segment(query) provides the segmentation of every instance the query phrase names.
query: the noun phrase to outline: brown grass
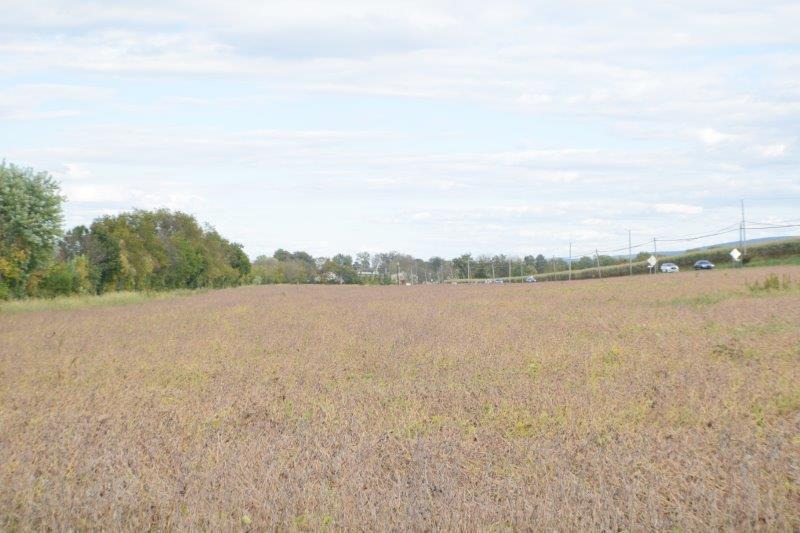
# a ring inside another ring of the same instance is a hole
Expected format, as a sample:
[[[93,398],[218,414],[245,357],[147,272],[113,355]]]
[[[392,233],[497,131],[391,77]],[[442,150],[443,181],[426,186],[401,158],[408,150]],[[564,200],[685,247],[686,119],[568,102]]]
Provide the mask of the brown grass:
[[[795,280],[787,289],[751,291],[747,285],[772,272],[800,281],[798,266],[530,285],[377,287],[271,286],[241,288],[116,307],[36,312],[0,317],[0,529],[415,529],[574,529],[800,530],[800,291]]]

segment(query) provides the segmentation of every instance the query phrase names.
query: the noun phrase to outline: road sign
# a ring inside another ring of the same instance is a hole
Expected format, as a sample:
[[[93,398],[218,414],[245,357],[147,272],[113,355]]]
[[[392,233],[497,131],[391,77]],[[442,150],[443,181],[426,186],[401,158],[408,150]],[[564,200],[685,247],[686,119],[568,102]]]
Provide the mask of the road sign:
[[[657,262],[657,258],[653,255],[652,255],[648,258],[647,262],[648,264],[651,268],[655,267],[655,266]]]
[[[734,248],[730,253],[731,257],[736,261],[738,261],[740,258],[742,254],[740,253],[738,249]]]

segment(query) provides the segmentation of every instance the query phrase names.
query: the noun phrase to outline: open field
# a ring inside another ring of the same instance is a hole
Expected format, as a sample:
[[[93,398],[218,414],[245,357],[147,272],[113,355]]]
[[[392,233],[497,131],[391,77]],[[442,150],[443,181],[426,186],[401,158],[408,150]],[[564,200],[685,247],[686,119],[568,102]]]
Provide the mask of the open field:
[[[111,307],[41,311],[0,316],[0,529],[320,529],[573,529],[800,530],[800,266],[774,267],[526,285],[377,287],[279,286],[246,287]],[[753,285],[775,272],[780,283],[768,291]]]

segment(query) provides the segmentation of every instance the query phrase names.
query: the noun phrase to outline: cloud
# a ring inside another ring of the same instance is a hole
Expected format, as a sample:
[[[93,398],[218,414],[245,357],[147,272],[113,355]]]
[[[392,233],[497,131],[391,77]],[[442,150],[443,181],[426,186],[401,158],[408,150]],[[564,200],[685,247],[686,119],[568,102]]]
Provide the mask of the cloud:
[[[756,148],[763,157],[770,158],[776,158],[780,157],[784,155],[787,149],[787,144],[773,144],[769,145],[759,146]]]
[[[80,116],[81,110],[66,108],[110,98],[112,91],[99,87],[59,84],[19,84],[0,91],[0,119],[23,121],[33,120],[40,121]]]
[[[666,214],[680,214],[684,215],[691,214],[698,214],[703,212],[702,206],[684,204],[670,203],[663,203],[654,205],[656,212]]]
[[[724,142],[733,141],[739,139],[738,135],[723,133],[711,128],[703,128],[696,131],[695,134],[698,139],[705,144],[710,145],[715,145]]]
[[[786,209],[784,196],[796,190],[798,155],[792,148],[800,115],[800,5],[792,1],[635,3],[620,0],[611,7],[570,0],[558,4],[501,0],[490,5],[473,0],[407,1],[401,10],[390,0],[336,2],[297,0],[270,1],[152,0],[99,3],[89,0],[6,0],[0,27],[0,142],[3,158],[53,171],[68,191],[70,221],[108,209],[167,205],[196,210],[206,219],[233,229],[254,254],[266,243],[316,243],[320,227],[326,228],[325,246],[345,248],[351,242],[387,243],[387,248],[443,253],[475,246],[486,250],[561,247],[570,239],[607,249],[629,228],[651,235],[665,231],[692,232],[700,214],[706,223],[728,224],[728,206],[750,197],[769,215]]]
[[[146,191],[139,189],[114,185],[88,184],[68,185],[64,187],[64,192],[71,203],[81,206],[117,206],[121,209],[133,207],[147,209],[167,208],[171,209],[192,211],[202,206],[206,200],[202,196],[195,194],[161,189],[157,191]]]

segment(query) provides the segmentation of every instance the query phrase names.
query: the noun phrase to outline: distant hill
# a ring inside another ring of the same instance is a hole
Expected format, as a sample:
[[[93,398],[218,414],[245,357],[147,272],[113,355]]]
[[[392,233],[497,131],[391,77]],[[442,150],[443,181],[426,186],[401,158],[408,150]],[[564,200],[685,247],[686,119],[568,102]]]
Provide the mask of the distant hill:
[[[740,241],[738,240],[715,244],[682,250],[658,250],[658,256],[674,256],[689,253],[699,252],[718,249],[716,248],[731,248],[740,246]],[[780,236],[778,237],[766,237],[746,240],[746,244],[750,246],[768,243],[778,241],[798,238],[791,236]],[[621,254],[613,257],[622,258],[627,258],[627,254]]]
[[[683,252],[675,252],[678,253],[684,253],[708,250],[723,247],[736,247],[740,246],[740,240],[731,241],[697,248],[688,249]],[[748,245],[754,245],[795,238],[790,236],[781,236],[779,237],[767,237],[752,239],[748,239],[744,242]]]

